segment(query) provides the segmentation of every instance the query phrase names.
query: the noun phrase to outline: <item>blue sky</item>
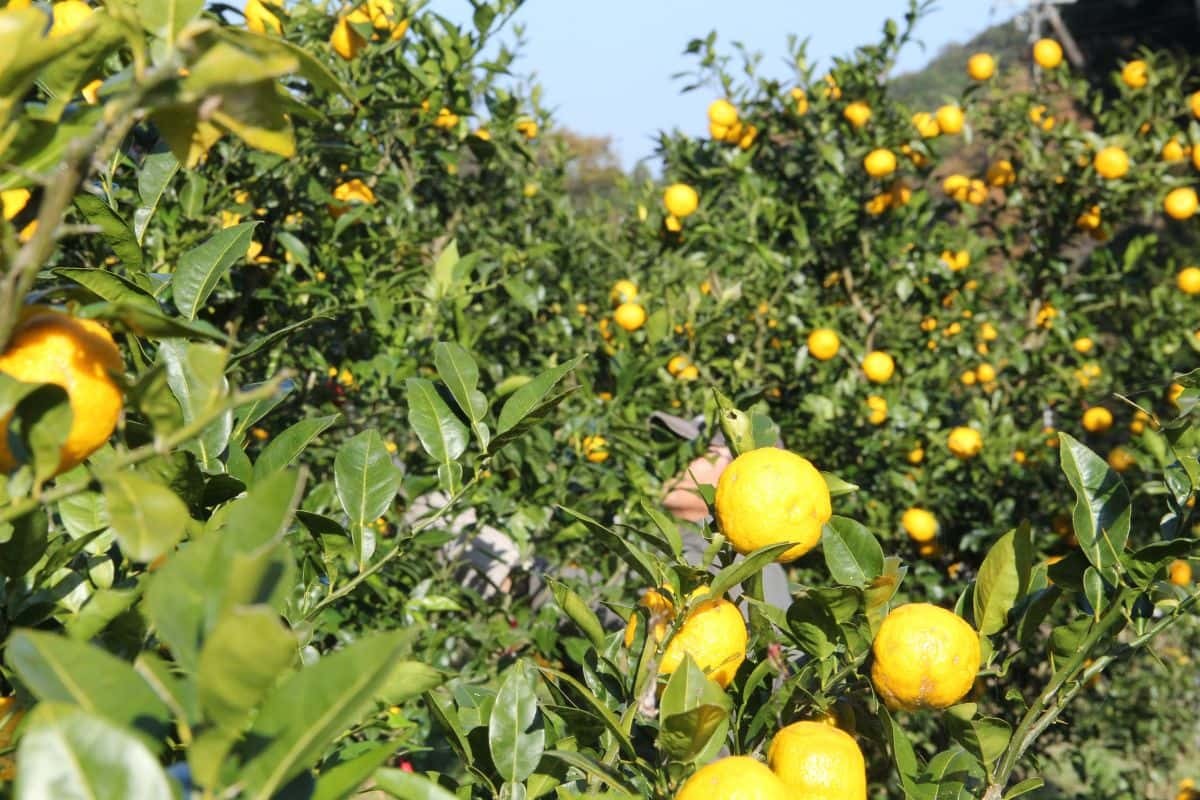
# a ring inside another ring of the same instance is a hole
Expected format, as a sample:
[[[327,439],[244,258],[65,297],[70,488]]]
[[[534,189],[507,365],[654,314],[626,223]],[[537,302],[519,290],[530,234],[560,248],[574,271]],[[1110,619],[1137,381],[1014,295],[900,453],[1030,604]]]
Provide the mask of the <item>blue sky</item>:
[[[516,20],[525,26],[527,46],[516,66],[517,72],[533,76],[544,88],[544,101],[558,123],[581,133],[611,136],[626,166],[652,154],[655,131],[677,127],[696,136],[705,132],[705,109],[717,89],[679,94],[684,82],[672,80],[672,74],[693,68],[695,60],[682,54],[689,40],[717,30],[719,44],[738,41],[763,54],[762,71],[782,77],[790,74],[785,65],[788,33],[809,39],[809,58],[821,63],[877,39],[885,18],[902,19],[908,0],[527,0]],[[921,67],[946,43],[963,41],[996,21],[1012,16],[1017,3],[1003,0],[940,0],[938,7],[919,24],[918,37],[926,47],[911,46],[900,55],[900,72]],[[432,0],[429,8],[469,26],[471,6],[468,0]]]

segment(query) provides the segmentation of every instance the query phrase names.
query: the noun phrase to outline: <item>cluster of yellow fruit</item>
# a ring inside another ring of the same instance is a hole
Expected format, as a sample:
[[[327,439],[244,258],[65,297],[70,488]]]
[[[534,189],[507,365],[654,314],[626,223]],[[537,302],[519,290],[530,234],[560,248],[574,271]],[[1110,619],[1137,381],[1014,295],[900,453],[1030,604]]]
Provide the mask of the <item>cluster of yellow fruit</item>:
[[[338,17],[329,39],[331,47],[342,58],[347,61],[355,59],[367,44],[367,37],[363,34],[368,31],[372,41],[380,40],[385,34],[389,41],[399,41],[408,30],[409,24],[407,19],[396,19],[396,12],[392,0],[367,0],[366,4],[357,7],[347,14]]]
[[[712,138],[729,144],[736,145],[743,150],[747,150],[752,146],[758,135],[758,129],[755,125],[741,122],[738,109],[726,99],[719,99],[712,102],[708,109],[709,132]]]
[[[663,201],[667,214],[663,223],[668,232],[677,233],[682,232],[682,220],[694,213],[699,207],[699,196],[695,189],[689,185],[682,183],[673,183],[664,190]]]
[[[935,555],[938,551],[936,540],[939,529],[939,524],[933,513],[927,510],[915,507],[910,507],[902,514],[901,525],[912,541],[917,544],[918,552],[922,557],[929,557]]]
[[[340,183],[333,188],[332,196],[336,202],[328,205],[328,211],[332,217],[337,218],[349,211],[352,206],[361,204],[370,205],[376,203],[376,197],[372,189],[360,179],[354,178]]]
[[[585,457],[589,462],[596,463],[601,463],[607,460],[609,456],[607,440],[603,436],[597,435],[588,435],[582,441],[582,450]]]
[[[643,326],[647,318],[647,314],[644,307],[636,301],[638,294],[638,288],[636,284],[626,278],[616,282],[610,290],[610,299],[614,307],[613,320],[623,329],[628,332],[636,331]],[[607,320],[601,320],[602,333],[607,333]],[[605,335],[606,340],[612,335]]]
[[[715,516],[720,530],[737,552],[746,554],[770,545],[791,544],[776,559],[786,563],[801,557],[818,545],[824,524],[832,517],[831,495],[823,476],[807,459],[783,449],[768,447],[742,453],[721,473],[715,493]],[[740,798],[837,797],[843,800],[866,800],[865,761],[854,737],[834,726],[831,720],[795,722],[778,731],[767,750],[767,765],[747,756],[725,757],[701,768],[682,785],[675,800],[702,800]],[[872,684],[887,706],[893,710],[944,709],[959,701],[972,688],[982,656],[977,633],[968,623],[947,610],[926,603],[912,603],[893,608],[880,626],[873,645]],[[688,654],[719,686],[728,687],[745,659],[748,636],[742,613],[725,598],[707,598],[695,605],[681,622],[667,590],[650,589],[638,604],[649,612],[649,638],[657,647],[666,639],[657,671],[669,677]],[[914,508],[905,516],[905,526],[930,541],[936,533],[936,519]],[[626,648],[635,644],[638,615],[631,615],[625,634]],[[708,595],[707,586],[694,590],[689,601]]]
[[[680,354],[672,357],[668,362],[667,370],[670,375],[681,381],[691,381],[696,380],[699,376],[699,368],[685,355]]]

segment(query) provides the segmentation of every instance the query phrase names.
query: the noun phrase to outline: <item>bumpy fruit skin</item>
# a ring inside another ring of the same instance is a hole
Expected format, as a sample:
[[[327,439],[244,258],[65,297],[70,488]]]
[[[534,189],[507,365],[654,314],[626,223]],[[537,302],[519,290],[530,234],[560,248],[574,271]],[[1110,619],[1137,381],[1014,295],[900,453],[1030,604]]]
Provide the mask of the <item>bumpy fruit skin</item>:
[[[794,453],[770,447],[744,452],[730,464],[718,481],[715,498],[716,518],[722,532],[738,552],[746,554],[768,545],[785,542],[796,543],[776,559],[781,562],[790,562],[810,551],[820,540],[823,525],[830,519],[832,513],[829,489],[822,475],[809,461]]]
[[[909,603],[890,612],[880,627],[873,644],[874,661],[871,671],[873,685],[890,710],[942,709],[955,704],[971,690],[980,666],[981,654],[978,634],[969,624],[948,610],[926,603]]]
[[[785,727],[776,734],[768,750],[768,765],[795,797],[807,800],[865,800],[867,796],[867,783],[864,757],[854,738],[836,727],[819,722],[803,721]]]
[[[664,193],[664,206],[671,215],[679,219],[685,218],[697,210],[699,201],[698,195],[694,188],[686,184],[678,183],[668,186]]]
[[[659,665],[659,675],[670,675],[682,664],[685,654],[690,655],[697,665],[715,682],[723,688],[730,684],[745,659],[748,634],[742,614],[734,604],[724,599],[706,601],[695,608],[669,641]],[[692,593],[707,593],[706,587]]]
[[[901,520],[902,526],[911,539],[919,544],[931,541],[936,537],[938,530],[938,523],[936,517],[928,510],[917,508],[909,508],[903,514]]]
[[[738,121],[738,111],[736,107],[726,99],[719,99],[713,101],[709,106],[707,111],[708,119],[711,124],[728,128],[734,126]]]
[[[6,350],[0,356],[0,371],[19,381],[30,383],[51,383],[61,386],[67,393],[73,417],[71,428],[62,447],[57,472],[61,473],[76,466],[107,441],[115,428],[122,409],[122,392],[114,376],[119,376],[124,368],[121,354],[108,330],[94,320],[78,319],[50,308],[34,306],[26,309]],[[5,436],[0,436],[0,471],[10,472],[17,466]],[[6,429],[10,417],[5,417],[2,423]]]
[[[683,785],[675,796],[675,800],[789,800],[793,795],[786,786],[768,767],[748,756],[730,756],[711,763],[694,773]]]
[[[981,451],[983,443],[981,434],[973,428],[960,426],[953,429],[949,434],[947,444],[952,454],[960,459],[967,459],[975,457]]]
[[[836,332],[827,328],[813,330],[807,339],[807,344],[810,355],[817,360],[824,361],[830,360],[837,355],[840,345],[840,340]]]
[[[938,108],[935,115],[941,134],[954,135],[958,134],[962,131],[964,124],[964,114],[961,108],[955,105],[945,105]]]

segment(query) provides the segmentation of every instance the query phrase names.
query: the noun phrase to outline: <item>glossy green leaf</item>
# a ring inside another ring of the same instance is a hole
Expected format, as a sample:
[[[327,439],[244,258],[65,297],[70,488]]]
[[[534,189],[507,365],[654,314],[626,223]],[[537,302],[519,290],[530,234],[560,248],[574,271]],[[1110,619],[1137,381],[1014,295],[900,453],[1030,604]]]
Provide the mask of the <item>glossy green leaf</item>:
[[[457,800],[457,796],[422,776],[396,769],[379,769],[374,773],[373,780],[378,789],[399,800]]]
[[[865,586],[884,572],[884,553],[878,541],[864,525],[845,517],[833,516],[824,527],[821,541],[826,563],[832,577],[840,584],[854,586]]]
[[[606,643],[604,629],[598,617],[577,593],[561,582],[548,578],[547,582],[551,589],[556,603],[568,617],[579,628],[598,651],[603,652]]]
[[[385,743],[355,757],[340,762],[334,766],[322,769],[310,800],[343,800],[351,797],[375,775],[381,766],[391,758],[395,752],[395,746],[389,742]],[[382,788],[376,776],[375,782],[376,788]]]
[[[545,742],[545,731],[538,720],[538,706],[534,686],[535,677],[524,668],[524,662],[518,661],[508,672],[502,683],[490,716],[488,726],[489,747],[497,772],[505,781],[514,782],[524,781],[534,771],[543,754]]]
[[[185,423],[190,423],[222,404],[229,388],[225,373],[227,353],[223,348],[205,343],[186,342],[173,339],[162,343],[159,348],[159,357],[166,367],[168,384],[180,405]],[[223,413],[184,447],[197,456],[203,469],[209,472],[222,472],[219,457],[227,446],[232,428],[232,410]]]
[[[554,393],[555,388],[575,369],[585,356],[579,356],[565,363],[547,370],[541,373],[512,393],[501,408],[498,420],[496,435],[491,448],[494,452],[503,443],[511,440],[525,425],[539,418],[564,397],[565,393]]]
[[[1116,573],[1130,530],[1131,503],[1129,493],[1119,475],[1109,467],[1106,461],[1070,435],[1059,432],[1062,469],[1077,497],[1072,516],[1075,534],[1082,552],[1109,582],[1117,583]]]
[[[218,232],[200,245],[184,253],[180,257],[171,283],[174,304],[187,320],[195,318],[221,279],[236,262],[245,258],[258,222],[254,221],[231,226]]]
[[[408,406],[408,421],[426,451],[437,464],[443,487],[452,493],[461,485],[462,467],[456,460],[466,451],[468,436],[467,428],[439,394],[431,381],[420,378],[409,378],[406,382],[406,395]]]
[[[76,707],[55,703],[44,703],[31,711],[16,755],[19,765],[14,795],[19,800],[95,800],[99,798],[138,798],[142,800],[175,800],[176,796],[169,780],[155,757],[140,740],[116,724]]]
[[[301,454],[312,443],[325,431],[342,418],[338,413],[328,416],[302,420],[273,437],[254,462],[253,475],[255,482],[282,468],[289,467]]]
[[[393,463],[380,434],[373,430],[367,430],[347,441],[339,449],[334,461],[334,474],[337,496],[350,521],[349,526],[354,542],[360,569],[364,566],[370,554],[365,546],[364,528],[385,513],[390,506],[400,486],[400,472]]]
[[[93,645],[46,632],[19,629],[8,641],[6,659],[28,689],[42,702],[72,704],[84,711],[104,718],[133,732],[149,747],[159,748],[169,729],[169,710],[131,665]]]
[[[78,194],[74,202],[91,225],[98,227],[102,237],[127,269],[136,271],[141,269],[143,256],[140,245],[129,225],[101,198],[88,194]]]
[[[775,562],[778,557],[793,545],[783,542],[762,547],[721,570],[713,579],[709,586],[709,593],[716,598],[723,597],[729,590],[754,576],[756,576],[768,565]]]
[[[973,597],[973,611],[975,625],[982,636],[989,636],[1001,630],[1006,624],[1009,611],[1024,597],[1029,585],[1033,556],[1030,527],[1026,522],[1018,528],[1003,535],[990,549],[977,575]]]
[[[246,799],[268,800],[293,778],[313,766],[338,736],[360,720],[370,705],[380,682],[385,680],[403,645],[403,635],[392,633],[360,639],[298,671],[275,687],[268,696],[254,722],[246,740],[257,744],[239,748],[245,760],[239,771]]]
[[[434,347],[434,362],[440,378],[450,391],[460,409],[468,419],[481,449],[486,450],[490,439],[490,432],[487,425],[483,422],[488,410],[488,403],[484,394],[478,390],[479,373],[477,364],[469,352],[459,345],[451,342],[439,342]]]
[[[172,44],[182,29],[203,10],[203,0],[137,0],[138,19],[146,31]]]
[[[138,192],[141,204],[134,212],[133,223],[133,230],[136,240],[139,245],[143,242],[147,228],[156,211],[163,196],[180,166],[179,162],[168,149],[157,149],[145,157],[138,173]]]
[[[169,551],[183,538],[189,517],[187,506],[170,488],[131,473],[117,473],[104,476],[103,482],[104,497],[109,514],[109,523],[124,554],[134,561],[149,562]]]
[[[101,299],[114,303],[126,303],[132,305],[139,305],[157,311],[159,306],[154,297],[132,282],[117,274],[98,268],[79,268],[63,267],[52,270],[54,274],[83,286]]]
[[[0,574],[14,581],[19,580],[42,559],[46,552],[48,541],[49,522],[44,508],[38,508],[17,518],[9,523],[0,523]]]
[[[206,638],[200,651],[197,681],[198,697],[207,718],[218,725],[229,727],[240,727],[297,658],[297,640],[283,624],[274,609],[264,606],[244,606],[231,609],[220,619]]]

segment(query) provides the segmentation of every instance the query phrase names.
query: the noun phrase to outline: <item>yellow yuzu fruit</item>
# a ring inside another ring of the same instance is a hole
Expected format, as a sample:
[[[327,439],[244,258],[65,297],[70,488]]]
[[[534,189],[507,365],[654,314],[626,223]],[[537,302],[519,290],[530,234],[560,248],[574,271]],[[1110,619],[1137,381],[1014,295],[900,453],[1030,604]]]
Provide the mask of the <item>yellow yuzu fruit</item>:
[[[695,189],[687,184],[677,183],[671,185],[664,191],[663,200],[666,210],[673,216],[679,219],[683,219],[695,212],[698,208],[699,198]]]
[[[669,676],[682,664],[685,655],[690,655],[700,669],[722,688],[727,687],[745,659],[748,636],[746,625],[740,610],[728,600],[722,598],[705,601],[696,606],[668,642],[659,665],[659,674]],[[692,592],[692,597],[708,592],[704,586]]]
[[[1113,416],[1110,410],[1102,406],[1093,406],[1085,411],[1082,417],[1082,425],[1087,432],[1096,433],[1102,433],[1110,429],[1113,423]]]
[[[1098,174],[1105,179],[1118,179],[1127,174],[1129,167],[1129,157],[1122,148],[1115,146],[1108,146],[1098,151],[1095,156],[1093,163]]]
[[[655,589],[648,589],[643,594],[637,605],[649,611],[652,626],[651,635],[655,643],[660,642],[666,637],[670,624],[673,620],[677,610],[668,596]],[[624,645],[627,649],[633,645],[637,632],[639,616],[636,611],[629,616],[624,635]]]
[[[868,353],[864,358],[861,366],[866,376],[871,382],[880,384],[885,383],[893,376],[895,369],[894,359],[887,352],[877,350]]]
[[[883,621],[873,643],[874,660],[871,671],[873,685],[888,707],[893,710],[942,709],[955,704],[969,692],[973,685],[980,666],[981,654],[978,633],[965,621],[950,611],[928,603],[908,603],[892,610]]]
[[[1180,270],[1176,277],[1176,284],[1179,290],[1188,295],[1195,295],[1200,294],[1200,267],[1193,266],[1189,266]]]
[[[626,279],[622,279],[615,282],[610,291],[610,300],[614,306],[634,301],[638,295],[638,287],[633,281]]]
[[[696,771],[681,787],[673,800],[787,800],[793,796],[786,786],[767,766],[748,756],[727,756],[709,764]]]
[[[860,101],[856,101],[847,105],[843,112],[843,116],[853,127],[858,128],[865,126],[870,119],[872,114],[870,107],[867,103]]]
[[[1172,583],[1178,586],[1185,586],[1191,583],[1192,577],[1192,569],[1190,563],[1184,560],[1177,559],[1170,564],[1168,568],[1168,580]]]
[[[668,362],[667,367],[668,372],[673,376],[677,375],[685,369],[690,363],[687,356],[681,354],[672,357]]]
[[[967,72],[970,78],[976,81],[985,81],[989,79],[994,75],[996,68],[996,62],[994,57],[988,53],[984,52],[974,54],[968,59],[967,66]]]
[[[739,114],[737,109],[732,103],[725,99],[719,99],[713,101],[709,106],[707,112],[708,119],[711,124],[721,126],[727,129],[731,127],[738,122]]]
[[[51,4],[52,23],[48,33],[48,38],[53,38],[66,35],[76,30],[84,24],[93,11],[89,4],[80,0],[60,0]]]
[[[836,357],[840,347],[840,340],[836,332],[827,328],[820,328],[812,331],[807,338],[807,346],[810,354],[817,360],[826,361]]]
[[[1063,51],[1061,46],[1056,40],[1048,38],[1041,38],[1034,44],[1032,53],[1035,63],[1043,69],[1055,69],[1063,62]]]
[[[876,178],[887,177],[895,171],[897,164],[896,156],[889,150],[881,148],[870,151],[863,161],[864,168],[869,175]]]
[[[1200,201],[1195,190],[1189,187],[1179,187],[1170,191],[1164,199],[1163,204],[1164,212],[1174,220],[1187,220],[1195,214]]]
[[[1084,336],[1075,339],[1072,345],[1074,350],[1081,354],[1089,354],[1094,348],[1094,341],[1089,337]]]
[[[1138,89],[1145,87],[1149,80],[1149,65],[1144,61],[1139,59],[1127,62],[1122,69],[1121,74],[1121,78],[1124,84],[1129,88]]]
[[[901,525],[912,540],[919,543],[929,542],[935,538],[939,527],[936,517],[929,511],[921,508],[911,507],[904,512],[901,519]]]
[[[815,721],[800,721],[782,728],[774,736],[768,750],[767,758],[770,768],[787,787],[791,796],[808,800],[867,800],[867,786],[865,761],[861,750],[853,737],[836,726]]]
[[[605,461],[609,456],[607,449],[607,441],[604,436],[596,435],[585,436],[582,442],[582,448],[586,459],[591,462],[598,463]]]
[[[1122,447],[1114,447],[1107,456],[1107,462],[1114,471],[1121,473],[1126,471],[1136,464],[1136,458],[1130,451]]]
[[[613,319],[620,327],[629,332],[637,331],[645,323],[647,316],[644,307],[637,303],[627,302],[618,306],[613,313]]]
[[[920,136],[925,139],[935,138],[940,135],[941,131],[937,121],[932,113],[921,111],[913,114],[911,121],[916,128]]]
[[[979,431],[967,426],[959,426],[952,429],[948,436],[947,445],[953,455],[958,458],[964,460],[972,458],[978,455],[982,448],[983,444],[982,436]]]
[[[821,537],[822,527],[832,515],[829,489],[821,473],[806,459],[788,451],[771,447],[765,447],[742,453],[727,467],[718,480],[715,497],[715,515],[721,531],[738,553],[746,554],[768,545],[785,542],[795,543],[776,559],[782,563],[795,560],[816,546]]]
[[[336,218],[348,211],[350,206],[357,204],[375,204],[376,198],[372,189],[360,179],[356,178],[340,183],[334,187],[332,194],[337,203],[329,206],[330,215]]]
[[[976,367],[975,371],[978,378],[981,382],[988,383],[995,380],[996,376],[996,369],[990,364],[984,363]]]
[[[962,109],[956,105],[948,104],[940,107],[936,110],[935,115],[941,133],[949,135],[955,135],[961,132],[963,128],[965,118]]]
[[[121,354],[108,330],[97,321],[77,318],[45,306],[31,306],[24,309],[7,347],[0,356],[0,371],[18,381],[29,383],[48,383],[60,386],[66,391],[73,418],[69,432],[60,449],[60,458],[56,473],[71,469],[108,441],[114,430],[122,410],[122,391],[118,381],[124,367]],[[7,436],[0,436],[0,471],[11,472],[18,464],[9,448]],[[11,414],[3,419],[3,429],[7,428]]]

